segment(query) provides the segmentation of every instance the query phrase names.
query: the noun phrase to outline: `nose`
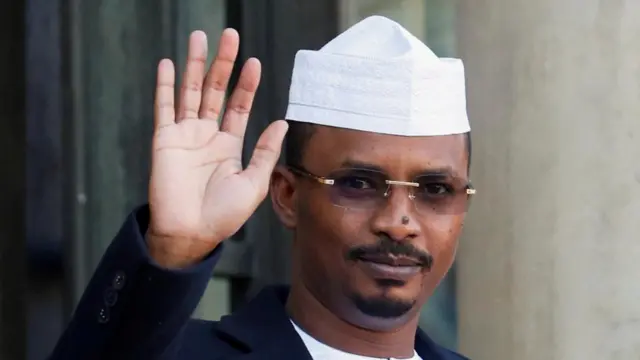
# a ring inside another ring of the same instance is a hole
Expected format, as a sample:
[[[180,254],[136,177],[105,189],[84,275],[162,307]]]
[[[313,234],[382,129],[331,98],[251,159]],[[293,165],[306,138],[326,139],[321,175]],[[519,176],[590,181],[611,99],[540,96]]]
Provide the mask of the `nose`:
[[[405,241],[417,237],[421,231],[413,202],[410,198],[410,190],[404,187],[396,187],[391,189],[386,201],[373,216],[371,222],[372,231],[378,235],[385,235],[396,241]],[[402,217],[406,217],[404,222]]]

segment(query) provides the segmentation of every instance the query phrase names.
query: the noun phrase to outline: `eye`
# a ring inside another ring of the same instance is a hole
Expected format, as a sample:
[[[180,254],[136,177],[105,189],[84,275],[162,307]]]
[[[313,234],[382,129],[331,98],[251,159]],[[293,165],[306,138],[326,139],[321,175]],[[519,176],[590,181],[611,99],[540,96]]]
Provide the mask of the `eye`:
[[[448,184],[440,182],[429,182],[427,183],[421,183],[419,188],[419,192],[421,196],[429,198],[438,197],[442,197],[450,195],[454,193],[452,186]]]
[[[357,190],[364,190],[371,189],[375,188],[373,181],[364,177],[350,176],[345,176],[337,180],[337,185],[346,188]]]
[[[445,194],[450,192],[448,185],[435,183],[436,184],[428,184],[425,186],[425,190],[428,194],[441,195]]]

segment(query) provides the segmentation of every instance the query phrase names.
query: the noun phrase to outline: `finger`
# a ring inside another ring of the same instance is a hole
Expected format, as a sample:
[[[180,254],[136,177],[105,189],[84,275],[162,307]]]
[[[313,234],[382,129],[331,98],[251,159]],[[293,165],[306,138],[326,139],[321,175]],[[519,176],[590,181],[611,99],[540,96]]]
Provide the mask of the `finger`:
[[[287,121],[279,120],[270,124],[260,137],[255,148],[248,166],[240,175],[245,177],[261,192],[267,192],[271,174],[279,158],[281,151],[284,138],[288,129]]]
[[[217,120],[222,108],[227,89],[239,49],[239,36],[237,31],[233,29],[225,29],[221,36],[216,57],[212,63],[210,68],[205,78],[202,101],[199,114],[201,119]]]
[[[178,113],[178,121],[188,118],[198,118],[198,111],[200,106],[202,94],[202,88],[205,70],[207,54],[207,39],[205,33],[201,31],[196,31],[191,34],[189,41],[187,62],[183,78],[180,96],[180,101]]]
[[[244,137],[251,109],[260,80],[261,70],[261,65],[258,59],[254,58],[250,58],[244,65],[239,78],[238,83],[231,96],[228,102],[224,117],[221,126],[221,130],[229,133],[240,138]]]
[[[157,73],[157,79],[154,110],[155,114],[154,119],[156,130],[162,127],[171,125],[175,123],[175,107],[174,102],[175,92],[175,68],[173,62],[168,59],[164,59],[159,62]]]

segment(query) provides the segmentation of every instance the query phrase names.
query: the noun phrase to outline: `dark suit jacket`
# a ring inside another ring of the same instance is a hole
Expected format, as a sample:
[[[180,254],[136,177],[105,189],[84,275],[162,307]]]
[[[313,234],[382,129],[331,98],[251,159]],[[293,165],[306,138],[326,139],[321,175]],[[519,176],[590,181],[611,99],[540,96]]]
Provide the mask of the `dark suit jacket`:
[[[106,252],[83,295],[72,319],[49,360],[137,359],[192,360],[239,359],[246,360],[269,359],[312,359],[289,320],[284,307],[288,291],[287,287],[268,287],[240,310],[218,322],[199,321],[190,319],[204,291],[223,246],[215,250],[211,255],[198,265],[184,270],[170,271],[155,264],[148,254],[143,238],[148,222],[148,209],[144,207],[135,211],[126,221]],[[416,333],[416,350],[424,360],[460,360],[465,358],[436,345],[421,330]]]

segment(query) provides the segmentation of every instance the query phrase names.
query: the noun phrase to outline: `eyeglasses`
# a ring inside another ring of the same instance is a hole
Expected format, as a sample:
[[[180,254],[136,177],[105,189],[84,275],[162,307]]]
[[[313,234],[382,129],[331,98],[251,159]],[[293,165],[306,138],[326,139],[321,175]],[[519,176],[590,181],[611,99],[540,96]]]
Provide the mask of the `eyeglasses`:
[[[410,181],[399,181],[389,179],[385,173],[371,169],[347,168],[335,171],[326,177],[317,176],[299,167],[288,167],[294,174],[314,180],[319,183],[330,186],[329,193],[331,202],[336,206],[352,210],[372,210],[384,205],[391,193],[392,186],[403,186],[409,189],[408,196],[413,202],[418,213],[422,215],[437,214],[459,214],[467,211],[470,197],[477,192],[468,181],[443,174],[433,174],[421,175]]]

